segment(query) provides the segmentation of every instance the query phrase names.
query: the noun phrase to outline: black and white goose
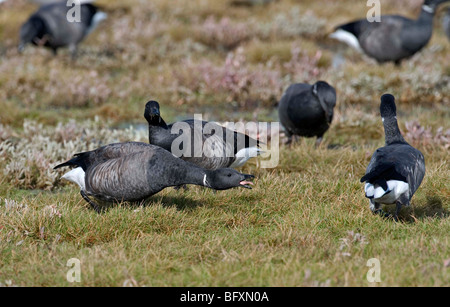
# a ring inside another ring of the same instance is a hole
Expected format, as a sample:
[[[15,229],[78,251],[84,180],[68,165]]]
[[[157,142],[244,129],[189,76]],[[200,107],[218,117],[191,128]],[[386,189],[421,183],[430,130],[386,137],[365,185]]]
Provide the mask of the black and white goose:
[[[77,48],[78,44],[90,33],[97,27],[100,22],[107,18],[107,14],[99,10],[98,7],[90,3],[82,3],[80,6],[80,20],[71,22],[68,19],[68,15],[75,18],[77,14],[71,14],[71,10],[76,8],[72,6],[68,6],[66,1],[47,4],[42,6],[22,25],[20,32],[20,41],[18,49],[21,53],[27,44],[32,44],[38,46],[44,46],[51,49],[56,56],[58,48],[64,47],[68,47],[71,53],[72,57],[76,57]]]
[[[206,169],[217,169],[227,167],[236,168],[245,164],[250,158],[255,157],[261,152],[259,145],[259,141],[252,138],[245,134],[228,129],[215,123],[193,119],[177,122],[167,125],[160,115],[160,107],[158,102],[154,101],[150,101],[146,103],[144,115],[148,123],[149,131],[149,143],[159,146],[171,152],[182,159]],[[190,132],[190,135],[184,135],[184,131]]]
[[[423,154],[418,150],[408,144],[404,139],[400,132],[397,121],[396,114],[395,98],[391,94],[386,94],[381,97],[380,111],[385,133],[385,146],[377,149],[373,155],[367,168],[366,173],[361,179],[361,182],[365,182],[365,196],[370,199],[370,207],[373,213],[381,213],[381,204],[396,204],[396,212],[394,217],[397,221],[397,216],[402,205],[409,206],[411,199],[423,180],[425,173],[425,163]]]
[[[251,180],[255,176],[240,173],[233,169],[225,168],[214,170],[207,170],[182,160],[176,157],[164,149],[154,145],[136,142],[125,142],[106,145],[95,150],[76,154],[72,159],[53,168],[55,169],[68,166],[76,167],[64,175],[62,178],[77,184],[80,188],[82,197],[98,212],[103,208],[89,198],[91,196],[101,201],[112,202],[118,202],[127,201],[134,202],[143,200],[159,192],[165,188],[187,184],[199,185],[218,190],[224,190],[236,187],[242,187],[251,189]]]
[[[313,137],[317,137],[316,146],[321,143],[323,135],[329,128],[333,118],[333,111],[336,104],[336,92],[334,88],[324,81],[319,81],[312,85],[301,83],[291,85],[287,88],[280,101],[278,109],[279,117],[281,123],[285,129],[286,134],[288,138],[287,144],[291,143],[293,136]]]
[[[425,0],[422,6],[421,12],[417,20],[414,20],[397,15],[383,15],[380,22],[370,22],[366,19],[357,20],[337,27],[330,37],[344,42],[378,61],[379,63],[390,62],[400,65],[402,60],[410,57],[427,45],[432,36],[433,22],[433,18],[436,10],[439,5],[450,0]]]

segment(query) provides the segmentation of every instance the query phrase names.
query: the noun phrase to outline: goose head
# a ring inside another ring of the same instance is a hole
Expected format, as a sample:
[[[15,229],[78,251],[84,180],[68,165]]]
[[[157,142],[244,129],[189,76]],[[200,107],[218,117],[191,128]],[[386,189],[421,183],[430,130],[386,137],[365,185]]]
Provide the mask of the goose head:
[[[160,124],[162,120],[160,114],[160,107],[158,102],[153,100],[146,102],[144,116],[149,124],[150,125],[158,125]]]
[[[211,172],[207,178],[207,185],[214,189],[219,190],[223,190],[232,188],[237,187],[241,187],[251,189],[251,185],[254,183],[250,181],[255,177],[252,175],[240,173],[234,169],[228,168],[223,168]]]

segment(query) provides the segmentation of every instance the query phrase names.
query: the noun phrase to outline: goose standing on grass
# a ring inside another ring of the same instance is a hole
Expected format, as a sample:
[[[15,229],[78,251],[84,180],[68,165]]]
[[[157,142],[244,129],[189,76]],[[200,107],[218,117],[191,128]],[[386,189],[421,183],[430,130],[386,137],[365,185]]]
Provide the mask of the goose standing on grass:
[[[212,170],[227,167],[236,168],[245,164],[251,157],[255,157],[261,152],[259,148],[259,141],[252,138],[247,135],[231,130],[214,123],[192,119],[174,123],[167,125],[160,115],[160,107],[158,102],[154,101],[150,101],[146,103],[144,115],[148,123],[149,131],[149,143],[159,146],[175,154],[172,149],[174,142],[182,136],[183,132],[175,131],[177,127],[187,127],[192,134],[188,137],[191,146],[187,146],[188,142],[184,142],[182,150],[182,154],[177,156],[184,160],[206,169]],[[193,148],[197,144],[202,148]]]
[[[417,20],[410,19],[397,15],[383,15],[380,22],[370,22],[366,19],[357,20],[337,27],[330,37],[344,42],[356,49],[362,51],[367,55],[375,59],[380,63],[389,62],[393,62],[397,65],[400,65],[402,60],[410,57],[427,45],[432,35],[434,13],[439,5],[450,0],[425,0],[422,6],[421,12]]]
[[[157,193],[167,187],[178,186],[186,184],[200,185],[217,190],[224,190],[236,187],[242,187],[251,189],[251,180],[255,176],[240,173],[233,169],[225,168],[214,170],[207,170],[177,158],[163,148],[149,144],[134,142],[125,142],[106,145],[95,150],[76,154],[72,159],[53,168],[57,169],[66,166],[72,166],[77,167],[64,175],[63,178],[77,184],[80,188],[82,197],[98,212],[102,210],[100,206],[89,198],[91,196],[102,201],[110,202],[135,201],[141,201]]]
[[[398,213],[402,206],[409,206],[411,198],[421,184],[425,174],[425,163],[423,154],[418,150],[409,145],[404,139],[400,132],[397,122],[396,113],[395,99],[391,94],[386,94],[381,97],[380,111],[385,133],[385,146],[380,148],[375,151],[367,168],[366,173],[361,179],[361,182],[365,182],[365,196],[370,199],[370,207],[373,213],[382,213],[381,204],[396,204],[395,220],[398,220]]]
[[[95,5],[88,3],[81,4],[80,9],[80,20],[71,22],[67,18],[68,12],[71,17],[77,16],[75,14],[71,15],[69,11],[76,7],[67,6],[67,1],[45,4],[39,8],[22,26],[20,32],[20,41],[18,49],[21,53],[26,45],[30,43],[37,46],[44,46],[51,49],[56,56],[58,48],[64,47],[68,47],[73,59],[76,55],[78,44],[90,33],[95,29],[102,20],[106,19],[107,14],[100,11]]]
[[[291,144],[293,136],[313,137],[317,137],[316,146],[320,145],[323,135],[329,128],[332,121],[334,108],[336,104],[336,92],[334,88],[324,81],[319,81],[312,85],[303,83],[293,84],[289,86],[281,98],[278,109],[279,117],[281,123],[285,129],[286,134],[288,138],[286,144]]]

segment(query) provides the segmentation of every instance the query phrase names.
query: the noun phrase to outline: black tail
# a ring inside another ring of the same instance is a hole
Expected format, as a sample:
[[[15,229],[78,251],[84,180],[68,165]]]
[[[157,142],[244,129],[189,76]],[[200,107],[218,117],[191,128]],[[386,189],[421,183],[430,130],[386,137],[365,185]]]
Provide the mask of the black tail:
[[[382,186],[385,185],[385,181],[392,180],[398,180],[406,182],[406,178],[402,175],[397,172],[394,164],[390,163],[387,163],[379,165],[372,170],[368,173],[363,176],[360,181],[363,182],[367,181],[368,182],[373,184],[376,183]],[[384,183],[383,185],[382,182],[384,182]]]
[[[352,22],[342,25],[341,25],[335,28],[337,31],[337,29],[341,29],[348,32],[352,33],[355,37],[359,38],[359,37],[361,33],[363,22],[359,20],[357,21]]]
[[[74,156],[75,157],[68,161],[58,165],[53,168],[54,169],[56,169],[67,166],[71,166],[82,167],[82,168],[85,172],[86,170],[85,153],[79,153],[74,155]]]

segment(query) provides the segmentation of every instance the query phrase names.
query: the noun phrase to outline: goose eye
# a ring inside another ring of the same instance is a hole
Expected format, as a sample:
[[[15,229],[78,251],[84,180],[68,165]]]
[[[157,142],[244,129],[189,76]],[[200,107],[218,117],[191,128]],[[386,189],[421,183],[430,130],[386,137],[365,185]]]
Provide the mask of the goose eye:
[[[231,174],[231,173],[226,176],[230,177],[233,176]]]

